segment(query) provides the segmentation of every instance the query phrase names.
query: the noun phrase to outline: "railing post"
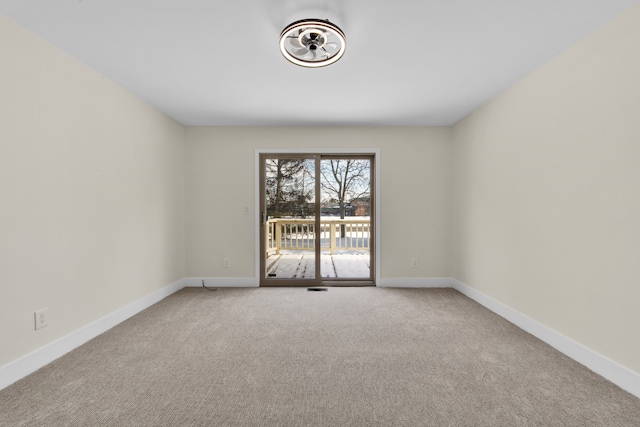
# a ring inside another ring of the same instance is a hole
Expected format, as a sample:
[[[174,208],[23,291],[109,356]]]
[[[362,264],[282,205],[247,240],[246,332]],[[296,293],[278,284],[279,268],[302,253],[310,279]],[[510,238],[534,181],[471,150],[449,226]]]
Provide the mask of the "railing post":
[[[274,224],[275,232],[276,255],[280,255],[281,243],[281,225],[277,220]]]
[[[330,224],[330,254],[333,255],[335,251],[336,245],[336,224],[332,222]]]
[[[265,233],[264,237],[265,241],[265,259],[269,257],[270,244],[269,237],[270,235],[273,236],[271,229],[271,223],[267,222],[265,224]]]

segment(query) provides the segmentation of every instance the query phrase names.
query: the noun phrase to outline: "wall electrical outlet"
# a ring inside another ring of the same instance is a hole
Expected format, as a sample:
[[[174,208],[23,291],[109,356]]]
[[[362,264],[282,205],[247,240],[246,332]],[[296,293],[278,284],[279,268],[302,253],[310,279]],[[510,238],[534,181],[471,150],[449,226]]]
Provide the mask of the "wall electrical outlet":
[[[224,257],[223,260],[223,267],[225,268],[229,268],[230,266],[230,258],[228,257]]]
[[[417,269],[419,267],[418,260],[417,258],[412,258],[411,261],[411,267],[415,269]]]
[[[35,329],[36,330],[40,329],[48,325],[48,314],[47,312],[48,308],[45,308],[35,312],[34,311]]]

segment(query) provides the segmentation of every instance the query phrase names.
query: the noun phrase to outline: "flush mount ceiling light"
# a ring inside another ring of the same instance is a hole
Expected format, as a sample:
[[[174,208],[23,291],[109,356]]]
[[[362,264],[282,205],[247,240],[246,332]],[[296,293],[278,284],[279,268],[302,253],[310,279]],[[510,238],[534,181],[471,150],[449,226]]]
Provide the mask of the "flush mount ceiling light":
[[[346,37],[340,28],[328,20],[314,19],[303,19],[292,23],[283,30],[280,36],[280,49],[285,58],[294,64],[306,67],[320,67],[329,65],[337,61],[343,56],[346,46]]]

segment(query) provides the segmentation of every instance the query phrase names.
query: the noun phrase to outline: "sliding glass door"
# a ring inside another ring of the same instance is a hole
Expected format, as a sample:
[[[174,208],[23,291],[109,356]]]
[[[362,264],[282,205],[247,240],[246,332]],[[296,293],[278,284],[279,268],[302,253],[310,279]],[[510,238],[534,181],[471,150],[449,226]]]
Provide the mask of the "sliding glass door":
[[[260,159],[260,220],[261,286],[305,286],[323,283],[335,285],[346,284],[368,284],[373,282],[374,273],[373,256],[374,240],[372,186],[374,156],[357,155],[352,156],[319,154],[261,154]]]

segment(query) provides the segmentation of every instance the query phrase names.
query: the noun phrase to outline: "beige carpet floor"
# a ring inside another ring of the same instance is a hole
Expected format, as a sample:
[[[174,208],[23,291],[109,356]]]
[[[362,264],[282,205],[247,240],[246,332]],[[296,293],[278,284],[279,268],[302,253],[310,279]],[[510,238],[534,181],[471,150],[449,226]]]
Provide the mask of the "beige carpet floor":
[[[391,289],[361,288],[331,288],[326,292],[309,292],[304,288],[221,289],[215,292],[194,288],[184,289],[0,392],[0,426],[481,426],[640,426],[640,400],[597,375],[452,289]]]

